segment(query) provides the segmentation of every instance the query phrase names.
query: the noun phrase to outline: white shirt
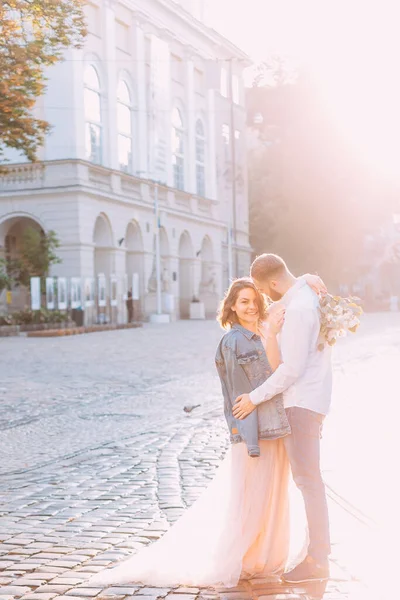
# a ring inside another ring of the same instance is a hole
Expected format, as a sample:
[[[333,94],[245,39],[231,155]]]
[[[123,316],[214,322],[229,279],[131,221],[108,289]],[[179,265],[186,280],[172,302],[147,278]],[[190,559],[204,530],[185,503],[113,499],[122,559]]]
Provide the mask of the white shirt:
[[[327,346],[321,351],[317,348],[320,329],[319,298],[306,283],[304,279],[299,279],[296,283],[284,296],[280,302],[286,306],[285,320],[279,339],[282,359],[282,363],[265,383],[250,393],[250,397],[253,404],[257,405],[272,398],[279,393],[283,393],[285,408],[294,407],[301,407],[325,415],[329,412],[331,400],[332,384],[331,348]]]

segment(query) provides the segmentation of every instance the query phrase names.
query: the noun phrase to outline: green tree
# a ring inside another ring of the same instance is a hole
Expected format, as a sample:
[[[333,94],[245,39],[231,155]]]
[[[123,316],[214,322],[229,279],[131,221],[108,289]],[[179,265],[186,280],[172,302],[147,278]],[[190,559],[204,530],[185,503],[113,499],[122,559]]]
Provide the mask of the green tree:
[[[42,144],[50,126],[46,121],[35,118],[32,112],[37,98],[43,94],[46,80],[45,69],[61,60],[65,49],[69,47],[80,47],[86,34],[83,6],[85,0],[2,0],[0,6],[0,159],[6,147],[14,148],[24,153],[29,160],[35,160],[37,151]]]
[[[7,265],[5,260],[1,258],[0,259],[0,293],[5,289],[9,288],[11,284],[11,280],[7,272]]]
[[[27,227],[23,234],[21,244],[17,258],[9,261],[8,269],[11,276],[17,285],[29,286],[31,277],[41,277],[42,281],[42,288],[44,288],[44,278],[49,275],[51,266],[62,262],[55,252],[60,245],[59,241],[54,231],[50,231],[46,234],[31,227]]]

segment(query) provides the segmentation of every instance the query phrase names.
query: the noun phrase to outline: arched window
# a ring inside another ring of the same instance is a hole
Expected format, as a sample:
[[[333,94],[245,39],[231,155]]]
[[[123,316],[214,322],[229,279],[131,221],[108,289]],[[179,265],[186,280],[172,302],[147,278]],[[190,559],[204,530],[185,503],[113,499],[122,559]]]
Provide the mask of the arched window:
[[[197,195],[201,196],[205,196],[205,133],[203,124],[200,118],[196,122],[196,189]]]
[[[128,172],[132,172],[132,108],[131,97],[128,86],[124,80],[120,80],[117,90],[117,116],[118,138],[118,152],[119,166],[122,171]]]
[[[97,72],[93,65],[89,65],[86,69],[84,75],[84,98],[85,124],[85,154],[87,159],[94,163],[101,164],[102,160],[102,131],[101,108],[101,94],[99,77]]]
[[[185,135],[182,117],[180,112],[176,107],[172,114],[172,156],[174,175],[174,186],[180,190],[184,190],[184,170],[185,166],[184,162],[185,140]]]

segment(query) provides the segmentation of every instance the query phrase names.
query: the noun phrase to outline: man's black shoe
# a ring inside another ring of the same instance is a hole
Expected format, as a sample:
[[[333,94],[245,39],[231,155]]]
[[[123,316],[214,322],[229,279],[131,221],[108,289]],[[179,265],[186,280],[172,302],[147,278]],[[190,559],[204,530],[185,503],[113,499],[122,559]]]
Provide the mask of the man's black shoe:
[[[323,564],[318,564],[312,557],[308,556],[302,562],[293,569],[282,576],[284,582],[292,584],[303,583],[315,581],[326,581],[329,577],[329,567],[327,562]]]

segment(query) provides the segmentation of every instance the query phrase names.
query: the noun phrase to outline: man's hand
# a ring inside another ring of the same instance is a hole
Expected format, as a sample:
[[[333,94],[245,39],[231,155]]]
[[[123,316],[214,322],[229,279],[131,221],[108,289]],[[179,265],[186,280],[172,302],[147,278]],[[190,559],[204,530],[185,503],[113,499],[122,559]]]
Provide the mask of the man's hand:
[[[233,408],[233,416],[237,419],[242,420],[252,413],[256,408],[256,407],[252,402],[250,398],[249,394],[243,394],[236,399],[236,402]]]

